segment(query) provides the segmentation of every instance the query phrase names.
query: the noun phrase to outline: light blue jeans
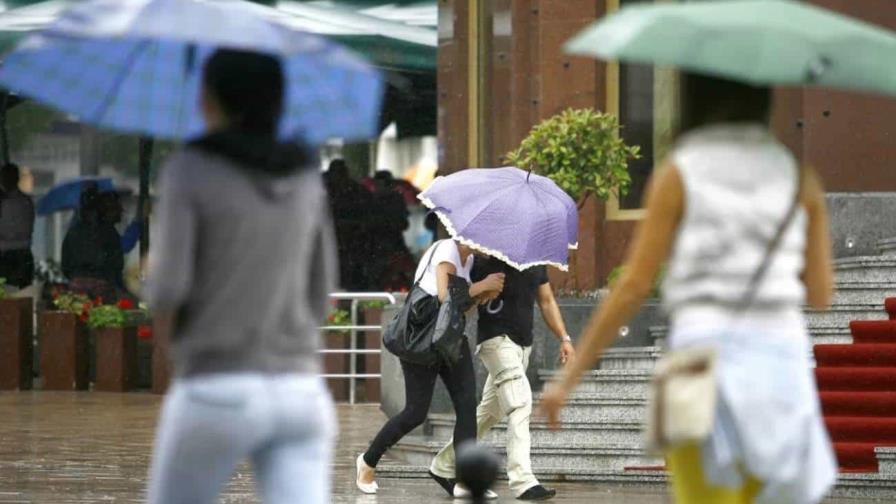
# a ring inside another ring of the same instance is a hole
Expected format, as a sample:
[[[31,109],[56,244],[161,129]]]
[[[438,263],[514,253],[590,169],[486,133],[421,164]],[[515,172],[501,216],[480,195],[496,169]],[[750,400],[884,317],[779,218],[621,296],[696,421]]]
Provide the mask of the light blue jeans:
[[[330,499],[332,453],[337,427],[333,403],[324,381],[316,376],[303,375],[219,374],[175,381],[165,399],[157,432],[148,493],[148,504],[213,504],[238,464],[247,458],[251,460],[260,492],[266,504],[328,504]]]

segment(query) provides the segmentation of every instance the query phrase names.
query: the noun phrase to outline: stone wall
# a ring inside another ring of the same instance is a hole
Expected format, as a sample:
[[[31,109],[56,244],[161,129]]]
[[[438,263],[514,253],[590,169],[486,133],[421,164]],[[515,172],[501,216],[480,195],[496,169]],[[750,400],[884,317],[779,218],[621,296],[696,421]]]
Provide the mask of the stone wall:
[[[879,192],[875,193],[829,193],[827,199],[834,253],[834,258],[877,255],[876,243],[880,240],[896,236],[896,192]]]

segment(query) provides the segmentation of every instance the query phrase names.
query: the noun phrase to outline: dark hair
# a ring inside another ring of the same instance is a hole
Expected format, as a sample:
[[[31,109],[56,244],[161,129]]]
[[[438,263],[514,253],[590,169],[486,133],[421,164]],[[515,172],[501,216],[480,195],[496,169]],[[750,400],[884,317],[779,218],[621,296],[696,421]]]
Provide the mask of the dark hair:
[[[96,182],[83,185],[80,197],[79,216],[81,221],[88,224],[95,224],[99,218],[101,207],[100,193]]]
[[[756,86],[722,78],[684,72],[681,79],[681,104],[682,108],[680,133],[685,133],[696,128],[717,123],[748,122],[758,122],[767,123],[770,117],[772,98],[771,89],[766,86]]]
[[[15,163],[6,163],[0,170],[0,182],[4,187],[5,190],[10,191],[17,190],[20,178],[20,169]]]
[[[338,158],[331,161],[328,167],[328,172],[333,176],[344,178],[349,178],[349,169],[347,163],[342,158]]]
[[[284,77],[281,63],[277,57],[254,52],[229,49],[220,49],[215,51],[205,64],[203,79],[205,88],[217,101],[235,129],[245,132],[267,136],[275,136],[282,112],[284,96]]]

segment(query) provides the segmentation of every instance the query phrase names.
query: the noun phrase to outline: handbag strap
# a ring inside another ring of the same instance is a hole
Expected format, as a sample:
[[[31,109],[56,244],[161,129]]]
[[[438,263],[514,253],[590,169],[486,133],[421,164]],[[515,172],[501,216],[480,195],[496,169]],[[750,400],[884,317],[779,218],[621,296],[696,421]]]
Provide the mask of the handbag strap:
[[[797,174],[796,189],[790,206],[785,216],[779,225],[774,236],[767,246],[762,260],[759,266],[753,274],[739,306],[738,312],[742,313],[749,309],[755,299],[760,284],[767,271],[770,266],[775,253],[783,239],[784,235],[795,216],[799,207],[802,194],[802,187],[806,168],[800,164],[797,168]]]
[[[441,240],[433,246],[427,262],[427,263],[419,277],[415,281],[412,288],[417,287],[422,280],[432,263],[433,258],[438,248],[446,240]]]

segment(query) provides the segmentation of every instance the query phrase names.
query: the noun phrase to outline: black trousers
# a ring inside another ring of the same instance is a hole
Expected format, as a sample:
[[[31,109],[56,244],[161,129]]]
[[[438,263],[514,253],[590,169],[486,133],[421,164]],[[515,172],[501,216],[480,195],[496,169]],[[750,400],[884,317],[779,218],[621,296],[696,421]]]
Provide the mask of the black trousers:
[[[476,382],[472,356],[468,343],[462,346],[460,359],[452,368],[445,365],[429,367],[401,361],[405,384],[406,401],[405,408],[384,425],[374,439],[364,455],[364,459],[368,466],[375,467],[388,449],[426,420],[434,390],[436,378],[440,376],[450,395],[456,415],[456,422],[454,430],[454,444],[459,445],[465,441],[476,439]]]
[[[22,249],[20,250],[12,250],[4,252],[0,252],[0,278],[5,278],[8,285],[20,288],[25,288],[33,283],[35,266],[33,256],[30,249]]]

